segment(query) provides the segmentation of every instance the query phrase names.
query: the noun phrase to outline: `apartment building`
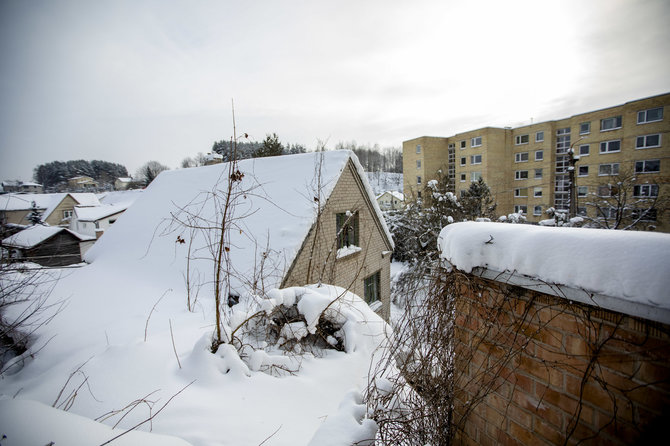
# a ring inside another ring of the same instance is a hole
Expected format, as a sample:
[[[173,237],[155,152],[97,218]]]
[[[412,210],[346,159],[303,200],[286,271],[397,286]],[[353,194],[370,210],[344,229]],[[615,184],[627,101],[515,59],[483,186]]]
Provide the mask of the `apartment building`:
[[[575,156],[574,173],[576,209],[578,214],[596,217],[598,210],[586,204],[593,202],[594,195],[605,196],[621,175],[626,175],[635,182],[632,199],[657,196],[670,197],[670,162],[668,158],[670,151],[670,93],[579,114],[567,118],[512,128],[485,127],[447,137],[420,137],[403,142],[404,188],[406,199],[420,198],[427,181],[436,178],[439,170],[449,175],[453,191],[458,195],[469,187],[470,183],[481,177],[485,180],[498,204],[499,215],[522,211],[529,222],[537,222],[547,218],[546,210],[551,207],[568,212],[570,205],[570,150]],[[670,232],[669,216],[653,213],[647,218],[659,231]]]

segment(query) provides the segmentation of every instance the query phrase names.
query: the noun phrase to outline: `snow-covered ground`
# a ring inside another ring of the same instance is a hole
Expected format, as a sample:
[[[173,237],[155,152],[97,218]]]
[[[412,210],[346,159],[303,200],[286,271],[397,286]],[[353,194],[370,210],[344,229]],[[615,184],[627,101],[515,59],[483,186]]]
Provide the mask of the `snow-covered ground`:
[[[155,415],[152,420],[138,428],[172,438],[123,436],[129,444],[258,445],[268,438],[267,445],[346,445],[375,437],[376,425],[365,417],[365,408],[361,403],[373,355],[386,337],[388,326],[359,297],[329,285],[272,290],[279,280],[272,275],[252,293],[246,285],[255,277],[254,260],[259,259],[271,239],[285,261],[301,241],[314,218],[314,194],[297,194],[311,185],[297,174],[285,175],[299,164],[312,176],[315,168],[315,154],[304,154],[287,161],[284,157],[240,163],[245,180],[257,185],[253,193],[240,194],[242,202],[237,211],[249,215],[230,236],[230,255],[238,260],[233,292],[239,294],[240,302],[231,309],[224,305],[222,328],[224,339],[235,338],[236,348],[227,342],[211,353],[215,322],[212,261],[207,236],[184,230],[162,232],[161,225],[175,223],[169,217],[190,206],[199,212],[201,226],[212,225],[212,205],[208,195],[222,176],[221,165],[161,173],[88,253],[88,265],[68,270],[47,270],[50,276],[62,275],[48,296],[44,318],[54,317],[48,323],[35,328],[32,346],[0,379],[0,433],[8,436],[0,444],[99,444]],[[323,191],[329,189],[350,155],[342,150],[326,156],[322,173]],[[192,312],[187,307],[187,252],[191,239],[194,243],[190,263]],[[329,321],[333,332],[321,337],[316,331],[321,314]],[[286,323],[274,321],[282,313],[301,317]],[[32,293],[35,298],[55,282],[49,281]],[[248,233],[265,238],[258,245],[249,240]],[[22,309],[18,304],[7,315],[17,315]],[[289,180],[289,187],[278,187]]]

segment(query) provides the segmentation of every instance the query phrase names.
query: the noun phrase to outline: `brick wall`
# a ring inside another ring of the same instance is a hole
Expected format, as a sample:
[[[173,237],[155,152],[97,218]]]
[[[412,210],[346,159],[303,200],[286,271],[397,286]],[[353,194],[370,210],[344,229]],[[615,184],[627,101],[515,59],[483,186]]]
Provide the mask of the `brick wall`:
[[[646,441],[664,430],[664,423],[670,421],[670,326],[572,302],[565,299],[465,274],[456,298],[455,359],[455,400],[453,422],[456,444],[508,444],[512,445],[567,444],[629,444]]]

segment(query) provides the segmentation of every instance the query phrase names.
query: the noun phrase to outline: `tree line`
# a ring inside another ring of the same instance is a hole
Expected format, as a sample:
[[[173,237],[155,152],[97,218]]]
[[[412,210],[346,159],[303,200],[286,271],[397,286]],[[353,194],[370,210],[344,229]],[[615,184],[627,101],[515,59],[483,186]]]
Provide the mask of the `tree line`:
[[[120,164],[99,160],[85,161],[87,160],[71,160],[69,161],[55,161],[39,165],[33,169],[33,179],[42,185],[45,191],[50,191],[59,190],[67,187],[68,180],[78,176],[87,176],[96,180],[99,184],[101,188],[111,188],[118,177],[128,177],[128,173],[126,167]]]

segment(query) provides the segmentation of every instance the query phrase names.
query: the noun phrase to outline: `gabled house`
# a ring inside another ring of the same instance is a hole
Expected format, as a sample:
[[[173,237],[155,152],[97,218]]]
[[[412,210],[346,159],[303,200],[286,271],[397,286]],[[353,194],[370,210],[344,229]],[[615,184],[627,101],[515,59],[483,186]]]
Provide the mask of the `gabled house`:
[[[42,221],[50,226],[68,225],[74,211],[74,207],[78,205],[89,206],[95,206],[100,204],[94,193],[55,193],[53,194],[10,194],[0,195],[0,222],[14,224],[29,224],[27,218],[32,211],[32,203],[34,202],[37,209],[41,214]]]
[[[45,266],[63,266],[81,262],[83,255],[96,239],[87,237],[62,227],[55,226],[34,225],[2,240],[3,257],[5,254],[11,261],[29,261]]]
[[[129,206],[130,204],[123,203],[121,204],[112,204],[106,205],[102,204],[98,206],[75,206],[73,214],[70,223],[69,229],[83,235],[99,238],[106,229],[108,229]]]
[[[43,193],[43,186],[40,184],[32,182],[25,182],[19,180],[15,181],[3,181],[0,185],[0,193]]]
[[[128,177],[120,177],[115,180],[114,185],[114,189],[118,191],[125,190],[127,190],[130,185],[132,184],[133,180],[132,178]]]
[[[226,255],[224,284],[230,296],[246,293],[262,294],[273,288],[320,283],[329,283],[351,290],[366,300],[386,318],[389,313],[390,285],[390,258],[393,242],[363,170],[355,155],[348,151],[333,151],[242,160],[238,163],[231,203],[224,244]],[[162,172],[88,253],[85,260],[117,274],[143,274],[148,287],[160,281],[160,286],[184,296],[196,288],[202,293],[213,288],[215,266],[211,256],[217,252],[222,211],[227,195],[229,163]]]
[[[68,179],[68,187],[72,189],[79,190],[83,190],[94,189],[98,188],[98,183],[94,178],[86,176],[79,176]]]
[[[387,191],[379,195],[378,195],[376,199],[379,205],[381,210],[385,211],[390,210],[398,210],[403,208],[404,204],[404,196],[401,192],[393,191]]]

